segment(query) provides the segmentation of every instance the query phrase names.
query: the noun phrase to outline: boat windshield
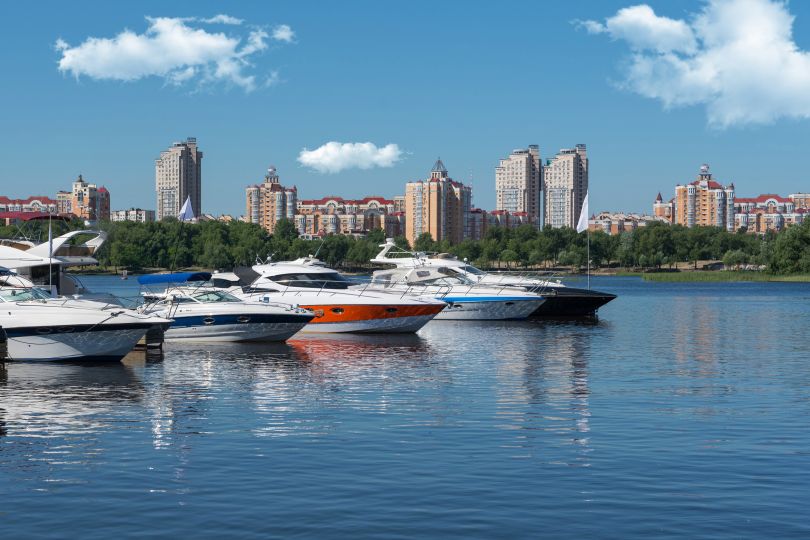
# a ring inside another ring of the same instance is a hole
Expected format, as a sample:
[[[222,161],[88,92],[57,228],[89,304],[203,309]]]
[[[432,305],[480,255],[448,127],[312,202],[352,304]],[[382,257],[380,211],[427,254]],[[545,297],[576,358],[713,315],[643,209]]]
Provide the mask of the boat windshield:
[[[35,300],[46,300],[51,298],[47,293],[35,288],[30,288],[26,289],[0,289],[0,299],[7,302],[17,302]]]
[[[413,283],[429,284],[436,285],[472,285],[475,283],[462,274],[458,274],[454,270],[447,267],[442,267],[431,270],[417,270],[410,274],[408,280]]]
[[[203,303],[222,302],[241,302],[238,298],[224,291],[207,291],[198,293],[192,295],[193,299]]]
[[[464,272],[474,275],[478,276],[482,276],[486,274],[487,273],[475,267],[468,265],[464,265],[466,266],[461,267]]]
[[[349,280],[337,272],[326,272],[310,273],[303,272],[299,273],[294,273],[282,274],[270,277],[271,280],[282,285],[294,287],[325,289],[348,289],[353,283]]]

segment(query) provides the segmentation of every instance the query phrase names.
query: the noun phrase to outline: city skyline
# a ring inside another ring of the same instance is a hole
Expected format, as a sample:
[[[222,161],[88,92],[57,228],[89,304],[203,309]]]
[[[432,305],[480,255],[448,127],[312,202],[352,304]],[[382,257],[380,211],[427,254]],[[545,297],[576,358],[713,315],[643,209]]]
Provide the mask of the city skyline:
[[[4,195],[14,198],[55,191],[80,173],[115,193],[115,207],[154,208],[154,158],[170,142],[196,136],[207,151],[202,212],[242,215],[244,187],[273,163],[306,199],[334,193],[351,199],[373,193],[388,197],[401,194],[404,182],[417,180],[439,155],[458,180],[473,188],[473,207],[495,209],[494,168],[512,149],[538,143],[541,156],[551,156],[577,142],[587,143],[590,161],[590,207],[647,211],[650,194],[694,176],[694,164],[707,162],[740,187],[768,182],[770,192],[798,192],[809,180],[800,161],[765,159],[768,154],[801,154],[807,130],[808,109],[776,81],[771,85],[791,110],[779,109],[767,91],[759,106],[745,95],[734,94],[737,109],[729,110],[724,87],[736,81],[716,80],[714,89],[684,88],[688,103],[661,93],[648,79],[627,78],[627,58],[638,58],[658,69],[663,58],[677,57],[689,67],[717,44],[701,35],[700,16],[720,29],[737,19],[745,29],[754,23],[740,10],[717,10],[718,2],[694,1],[676,5],[651,1],[646,11],[623,1],[585,4],[550,3],[534,18],[531,3],[513,2],[508,10],[493,6],[430,6],[431,25],[442,28],[442,40],[422,38],[423,10],[370,4],[322,7],[319,18],[295,5],[236,5],[224,12],[220,4],[201,2],[191,9],[154,3],[114,7],[98,3],[81,16],[58,4],[36,16],[28,5],[7,5],[2,40],[7,49],[17,52],[0,60],[16,82],[0,89],[0,97],[13,105],[3,113],[8,135],[0,147],[0,170]],[[173,56],[128,72],[115,63],[97,61],[91,43],[113,47],[126,29],[145,44],[157,48],[161,37],[201,36],[220,42],[226,52],[211,65]],[[804,65],[810,32],[810,5],[749,0],[766,30],[794,48],[789,65]],[[482,28],[494,28],[494,38],[482,39]],[[50,149],[47,161],[37,157],[42,146]],[[765,118],[746,114],[746,110],[765,110]],[[530,16],[515,18],[512,13],[523,8]],[[806,79],[799,77],[793,86],[804,90]],[[537,62],[539,69],[525,69],[527,60]],[[653,36],[639,30],[664,29]]]

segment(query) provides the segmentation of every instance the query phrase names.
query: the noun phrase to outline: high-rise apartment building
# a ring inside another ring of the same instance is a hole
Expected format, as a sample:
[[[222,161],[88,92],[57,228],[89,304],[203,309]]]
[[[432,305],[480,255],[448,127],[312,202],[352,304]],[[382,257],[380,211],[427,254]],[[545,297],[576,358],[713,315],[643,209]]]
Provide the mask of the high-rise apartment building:
[[[280,184],[279,177],[275,167],[270,166],[262,184],[247,186],[246,191],[246,216],[248,222],[261,225],[268,233],[272,234],[278,221],[282,219],[294,220],[296,212],[297,200],[297,187],[287,188]]]
[[[186,199],[190,198],[194,216],[198,217],[202,214],[201,205],[201,162],[204,154],[197,146],[196,138],[189,137],[185,142],[176,142],[169,148],[161,153],[155,164],[155,171],[157,202],[157,219],[161,220],[167,217],[177,217]]]
[[[542,227],[543,217],[542,207],[543,203],[543,168],[541,162],[538,145],[529,145],[528,149],[515,149],[506,159],[501,159],[495,170],[496,198],[496,209],[512,214],[525,212],[528,216],[530,222]]]
[[[556,228],[567,226],[573,228],[577,224],[589,183],[588,170],[589,166],[585,144],[577,144],[573,149],[561,149],[557,155],[548,161],[542,173],[544,185],[543,190],[545,194],[545,225]]]
[[[451,179],[442,161],[438,159],[434,165],[429,179],[406,183],[405,206],[406,223],[405,229],[406,238],[412,245],[421,234],[429,233],[435,241],[448,240],[453,243],[457,243],[470,236],[469,221],[472,197],[471,188]]]
[[[695,181],[685,185],[678,185],[675,189],[675,218],[674,223],[689,227],[700,226],[718,226],[733,232],[735,225],[735,193],[733,183],[726,187],[715,181],[711,175],[708,163],[700,166],[700,171]]]

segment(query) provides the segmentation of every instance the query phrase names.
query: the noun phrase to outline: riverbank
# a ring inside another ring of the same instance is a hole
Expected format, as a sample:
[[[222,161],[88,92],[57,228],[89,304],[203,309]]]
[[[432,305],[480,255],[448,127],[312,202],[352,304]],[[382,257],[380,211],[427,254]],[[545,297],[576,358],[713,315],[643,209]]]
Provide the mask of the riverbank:
[[[810,275],[806,274],[788,275],[776,275],[762,272],[742,271],[691,271],[689,272],[666,272],[644,273],[619,273],[618,276],[637,276],[646,281],[661,282],[810,282]]]

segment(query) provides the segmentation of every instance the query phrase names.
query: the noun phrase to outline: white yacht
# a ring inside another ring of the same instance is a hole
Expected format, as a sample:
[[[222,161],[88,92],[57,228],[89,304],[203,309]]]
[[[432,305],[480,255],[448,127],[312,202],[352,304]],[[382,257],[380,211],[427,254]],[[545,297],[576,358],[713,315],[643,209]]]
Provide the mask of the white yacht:
[[[247,302],[224,291],[200,285],[210,280],[212,274],[205,272],[159,274],[139,276],[138,280],[141,285],[164,285],[166,289],[158,293],[142,292],[146,302],[141,308],[142,312],[173,319],[171,326],[165,332],[165,341],[226,342],[251,341],[285,341],[306,326],[315,317],[311,311],[288,304]]]
[[[48,288],[52,296],[63,295],[86,294],[81,284],[66,272],[67,268],[74,266],[94,266],[99,264],[94,256],[107,238],[106,232],[94,230],[79,230],[66,233],[47,242],[36,244],[30,240],[20,239],[0,239],[0,265],[12,270],[41,288]],[[82,241],[86,236],[90,239]]]
[[[443,300],[447,305],[443,311],[436,316],[436,320],[519,320],[526,319],[542,305],[545,300],[543,296],[512,287],[490,287],[482,286],[444,267],[421,267],[417,268],[398,268],[374,271],[370,287],[413,296],[432,297]]]
[[[8,359],[16,361],[99,360],[119,360],[132,350],[149,329],[156,325],[167,325],[172,321],[155,315],[144,314],[115,305],[64,298],[54,298],[28,280],[4,268],[0,268],[0,337],[5,338]]]
[[[387,239],[385,244],[379,245],[382,249],[371,262],[386,265],[393,265],[398,268],[409,268],[440,267],[480,285],[491,287],[511,287],[541,294],[547,300],[531,315],[537,317],[591,317],[595,315],[598,308],[616,298],[616,295],[588,289],[569,287],[559,281],[528,275],[519,275],[512,273],[495,273],[483,271],[449,254],[439,254],[431,257],[424,253],[415,253],[402,250],[395,245],[392,239]]]
[[[417,297],[397,292],[393,293],[377,289],[358,287],[352,282],[314,257],[305,257],[293,261],[273,262],[257,265],[239,272],[241,276],[221,274],[214,274],[214,284],[233,292],[243,298],[266,302],[289,302],[311,310],[315,313],[315,318],[304,328],[303,332],[408,333],[416,332],[441,312],[446,305],[443,301],[425,297]]]

